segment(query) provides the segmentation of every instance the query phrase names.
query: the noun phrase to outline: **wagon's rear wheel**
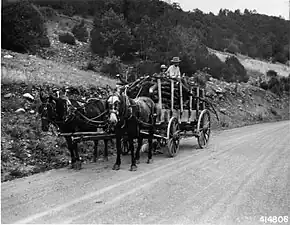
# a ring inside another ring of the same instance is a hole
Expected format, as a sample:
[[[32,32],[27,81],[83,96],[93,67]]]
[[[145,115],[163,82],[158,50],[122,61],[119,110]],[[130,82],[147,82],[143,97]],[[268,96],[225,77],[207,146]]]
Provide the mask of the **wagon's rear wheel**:
[[[179,134],[179,125],[178,121],[176,117],[172,117],[169,122],[168,125],[167,131],[167,135],[168,141],[167,140],[168,151],[168,155],[171,157],[173,157],[178,154],[179,148],[179,143],[180,139]]]
[[[211,125],[210,114],[208,110],[206,109],[202,111],[199,117],[197,126],[198,138],[197,136],[199,147],[202,148],[206,148],[208,144],[210,138],[211,130]]]

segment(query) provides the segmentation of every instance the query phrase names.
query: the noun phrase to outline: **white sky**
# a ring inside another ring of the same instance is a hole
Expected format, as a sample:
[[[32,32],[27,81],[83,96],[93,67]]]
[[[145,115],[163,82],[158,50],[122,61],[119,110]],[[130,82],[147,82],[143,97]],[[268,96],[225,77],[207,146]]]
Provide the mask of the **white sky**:
[[[197,8],[206,13],[213,12],[211,13],[217,14],[221,8],[228,9],[232,11],[236,9],[240,9],[242,13],[245,8],[251,10],[255,9],[258,13],[263,14],[277,16],[281,16],[285,19],[289,20],[289,0],[171,0],[171,2],[179,2],[181,7],[185,11],[192,10]]]

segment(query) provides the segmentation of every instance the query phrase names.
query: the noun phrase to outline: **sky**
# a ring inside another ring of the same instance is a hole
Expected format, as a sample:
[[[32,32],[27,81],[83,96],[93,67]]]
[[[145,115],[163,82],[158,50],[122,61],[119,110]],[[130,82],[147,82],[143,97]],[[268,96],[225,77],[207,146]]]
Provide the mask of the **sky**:
[[[245,8],[252,10],[256,9],[257,13],[264,14],[272,16],[281,16],[285,19],[289,20],[289,0],[171,0],[171,2],[179,2],[181,7],[185,11],[192,10],[197,8],[206,13],[213,12],[211,13],[217,14],[221,8],[228,9],[232,11],[236,9],[240,9],[242,13]]]

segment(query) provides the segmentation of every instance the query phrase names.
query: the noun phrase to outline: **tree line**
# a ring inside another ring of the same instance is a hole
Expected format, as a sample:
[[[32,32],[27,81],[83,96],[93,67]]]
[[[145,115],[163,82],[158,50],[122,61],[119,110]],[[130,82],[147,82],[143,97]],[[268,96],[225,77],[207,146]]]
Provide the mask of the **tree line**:
[[[232,11],[225,9],[221,9],[217,15],[210,13],[207,14],[198,9],[194,9],[188,12],[183,11],[180,7],[178,3],[169,4],[159,0],[90,0],[78,1],[62,0],[58,1],[34,0],[35,4],[43,6],[49,6],[60,11],[65,14],[70,16],[75,15],[81,15],[85,17],[91,16],[95,17],[95,25],[97,28],[100,24],[98,20],[103,17],[114,17],[122,28],[124,34],[131,32],[124,39],[129,38],[130,42],[130,46],[128,50],[139,50],[143,54],[142,57],[149,57],[155,49],[161,50],[165,53],[169,48],[173,49],[171,43],[176,41],[175,33],[181,34],[185,33],[193,39],[198,38],[201,42],[207,46],[221,51],[225,50],[234,53],[241,53],[254,57],[276,61],[284,63],[289,59],[289,38],[290,22],[278,17],[263,15],[247,9],[242,12],[239,10]],[[118,49],[117,52],[123,51],[126,49]]]
[[[124,62],[139,62],[141,69],[152,62],[150,69],[145,69],[148,73],[157,71],[159,63],[168,63],[173,56],[179,56],[182,61],[180,66],[183,73],[190,74],[207,67],[209,72],[213,77],[230,81],[246,82],[248,78],[245,69],[235,57],[229,58],[224,64],[215,55],[209,54],[207,47],[223,51],[246,54],[252,57],[271,60],[285,63],[289,57],[289,50],[288,38],[289,22],[281,18],[258,14],[254,11],[246,10],[242,13],[238,9],[233,12],[226,9],[221,9],[218,15],[204,13],[197,9],[186,12],[181,9],[178,3],[169,4],[159,0],[86,0],[80,1],[60,0],[56,1],[40,0],[31,0],[33,4],[39,7],[49,7],[68,16],[79,15],[85,18],[93,18],[94,26],[90,35],[90,43],[92,52],[104,57],[117,57]],[[4,24],[4,30],[11,33],[11,23],[15,22],[23,27],[24,22],[12,13],[19,14],[18,9],[22,8],[21,13],[26,13],[23,7],[7,7],[3,6],[2,10]],[[32,22],[24,32],[29,34],[32,29],[38,29],[42,34],[46,33]],[[27,14],[31,15],[31,9],[26,7]],[[19,37],[19,31],[15,29],[14,35]],[[7,36],[4,40],[11,41]],[[2,40],[5,35],[2,31]]]

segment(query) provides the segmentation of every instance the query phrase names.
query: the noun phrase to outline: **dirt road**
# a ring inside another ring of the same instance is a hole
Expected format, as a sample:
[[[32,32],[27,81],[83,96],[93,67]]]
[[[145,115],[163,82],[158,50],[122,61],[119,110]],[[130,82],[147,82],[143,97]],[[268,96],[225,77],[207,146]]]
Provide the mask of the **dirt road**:
[[[129,158],[125,157],[120,171],[111,170],[114,158],[107,163],[84,165],[84,169],[80,171],[65,169],[56,170],[8,182],[2,184],[1,209],[2,223],[147,223],[154,224],[159,223],[168,224],[183,223],[233,224],[239,223],[248,224],[264,224],[259,221],[261,216],[290,216],[290,121],[284,122],[262,124],[213,133],[209,148],[203,150],[197,149],[195,138],[183,140],[181,144],[181,150],[178,156],[174,158],[168,158],[164,155],[155,156],[155,161],[148,166],[145,162],[146,158],[144,154],[137,172],[129,172]],[[280,218],[280,224],[286,224],[285,220]]]

